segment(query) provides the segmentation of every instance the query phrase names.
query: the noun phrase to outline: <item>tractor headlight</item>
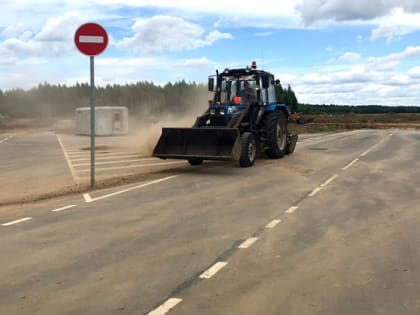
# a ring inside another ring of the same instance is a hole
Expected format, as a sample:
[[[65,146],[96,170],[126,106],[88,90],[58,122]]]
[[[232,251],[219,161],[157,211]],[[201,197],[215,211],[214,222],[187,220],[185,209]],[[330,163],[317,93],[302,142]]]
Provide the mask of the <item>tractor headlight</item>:
[[[238,111],[238,108],[236,107],[230,106],[232,107],[228,107],[228,109],[227,113],[230,115],[232,115]]]
[[[225,115],[225,110],[224,109],[220,109],[220,115]]]
[[[210,109],[209,113],[210,111],[210,115],[215,115],[215,109]]]

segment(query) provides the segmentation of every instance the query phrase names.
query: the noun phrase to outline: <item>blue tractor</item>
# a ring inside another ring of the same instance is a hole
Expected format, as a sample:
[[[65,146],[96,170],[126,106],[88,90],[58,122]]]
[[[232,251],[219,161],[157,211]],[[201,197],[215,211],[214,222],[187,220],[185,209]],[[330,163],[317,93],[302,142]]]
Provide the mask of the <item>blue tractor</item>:
[[[161,158],[186,159],[192,165],[199,165],[205,160],[238,160],[240,167],[248,167],[253,165],[258,154],[263,153],[270,158],[277,159],[293,152],[298,138],[297,134],[290,134],[288,128],[289,110],[285,104],[278,104],[276,98],[275,85],[280,83],[271,73],[257,69],[255,61],[251,67],[236,69],[226,69],[220,73],[216,71],[216,76],[210,76],[208,82],[208,90],[214,93],[214,98],[209,103],[209,107],[202,116],[198,117],[192,128],[163,128],[161,136],[153,151],[153,156]]]

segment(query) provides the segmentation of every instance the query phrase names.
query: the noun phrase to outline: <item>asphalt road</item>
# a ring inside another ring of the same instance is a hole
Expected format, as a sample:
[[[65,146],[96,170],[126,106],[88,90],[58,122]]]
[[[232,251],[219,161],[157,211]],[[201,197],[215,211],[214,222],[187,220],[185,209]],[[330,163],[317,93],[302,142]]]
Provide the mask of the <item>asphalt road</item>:
[[[420,223],[420,132],[393,130],[382,131],[364,130],[339,134],[310,136],[298,144],[295,154],[279,160],[258,160],[253,168],[242,169],[231,163],[209,163],[201,166],[162,171],[161,181],[148,181],[96,192],[82,196],[74,195],[19,207],[3,209],[0,213],[0,314],[154,314],[318,314],[420,314],[420,231],[418,227]]]
[[[90,179],[90,138],[85,136],[78,136],[70,134],[56,134],[49,131],[43,132],[25,132],[17,134],[0,134],[0,190],[0,206],[7,204],[31,201],[53,196],[62,195],[72,191],[79,190],[89,187]],[[144,178],[153,177],[153,172],[181,167],[185,167],[185,161],[164,161],[150,156],[151,148],[146,148],[138,142],[143,138],[134,134],[125,136],[111,137],[97,137],[96,141],[95,170],[97,184],[101,185],[106,181],[120,179],[134,175],[138,178]]]

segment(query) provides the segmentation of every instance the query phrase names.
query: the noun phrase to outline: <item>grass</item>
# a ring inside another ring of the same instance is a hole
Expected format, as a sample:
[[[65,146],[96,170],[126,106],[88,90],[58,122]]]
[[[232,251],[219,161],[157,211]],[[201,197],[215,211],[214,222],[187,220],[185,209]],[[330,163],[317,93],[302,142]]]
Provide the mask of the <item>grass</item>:
[[[289,124],[289,128],[292,132],[303,133],[333,132],[368,128],[373,129],[402,128],[420,129],[420,114],[358,114],[336,115],[328,115],[325,114],[321,115],[303,115],[302,118],[306,121],[310,121],[310,123],[304,124],[297,124],[293,123]]]

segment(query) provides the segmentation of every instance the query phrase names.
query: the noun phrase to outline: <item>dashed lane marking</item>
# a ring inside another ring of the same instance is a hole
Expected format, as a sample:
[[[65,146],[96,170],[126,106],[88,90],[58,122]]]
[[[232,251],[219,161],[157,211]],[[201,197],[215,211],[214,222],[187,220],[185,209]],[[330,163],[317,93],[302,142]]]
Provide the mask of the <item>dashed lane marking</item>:
[[[377,143],[375,144],[367,150],[360,155],[360,157],[364,157],[365,156],[377,146],[381,144],[381,143],[385,141],[385,138],[383,139]]]
[[[362,157],[363,157],[367,155],[371,150],[372,149],[369,149],[365,151],[359,156]]]
[[[338,176],[339,175],[335,174],[332,176],[324,182],[321,186],[321,187],[325,187],[326,186],[336,179]]]
[[[209,279],[214,276],[214,275],[228,264],[227,262],[217,262],[212,266],[200,275],[199,278],[204,279]]]
[[[296,211],[299,207],[297,206],[293,206],[291,207],[285,211],[285,213],[290,214],[291,214]]]
[[[316,195],[319,191],[321,191],[322,188],[319,186],[315,188],[308,196],[308,197],[312,197]]]
[[[281,220],[279,219],[275,219],[271,221],[265,226],[265,227],[269,229],[271,229],[275,227],[275,226],[281,222]]]
[[[258,237],[252,237],[250,238],[249,238],[243,242],[243,243],[238,246],[238,248],[243,249],[244,249],[248,248],[258,240]]]
[[[149,315],[163,315],[173,308],[183,300],[179,298],[170,298],[161,305],[152,311],[147,314]]]
[[[328,179],[322,184],[315,188],[308,196],[308,197],[312,197],[314,196],[324,188],[337,178],[338,176],[339,175],[335,174]]]
[[[66,206],[59,208],[51,210],[53,212],[59,212],[72,208],[78,206],[76,205],[69,205],[67,206]]]
[[[360,160],[357,158],[355,159],[348,164],[344,167],[343,166],[342,170],[346,170],[358,162]]]
[[[24,222],[32,219],[32,217],[27,217],[23,218],[16,220],[8,222],[2,224],[2,226],[9,226]]]
[[[174,175],[167,177],[163,178],[146,183],[132,187],[105,195],[93,198],[87,193],[83,194],[86,203],[92,202],[111,197],[127,192],[138,189],[142,188],[155,184],[172,179],[178,176],[179,175]]]

